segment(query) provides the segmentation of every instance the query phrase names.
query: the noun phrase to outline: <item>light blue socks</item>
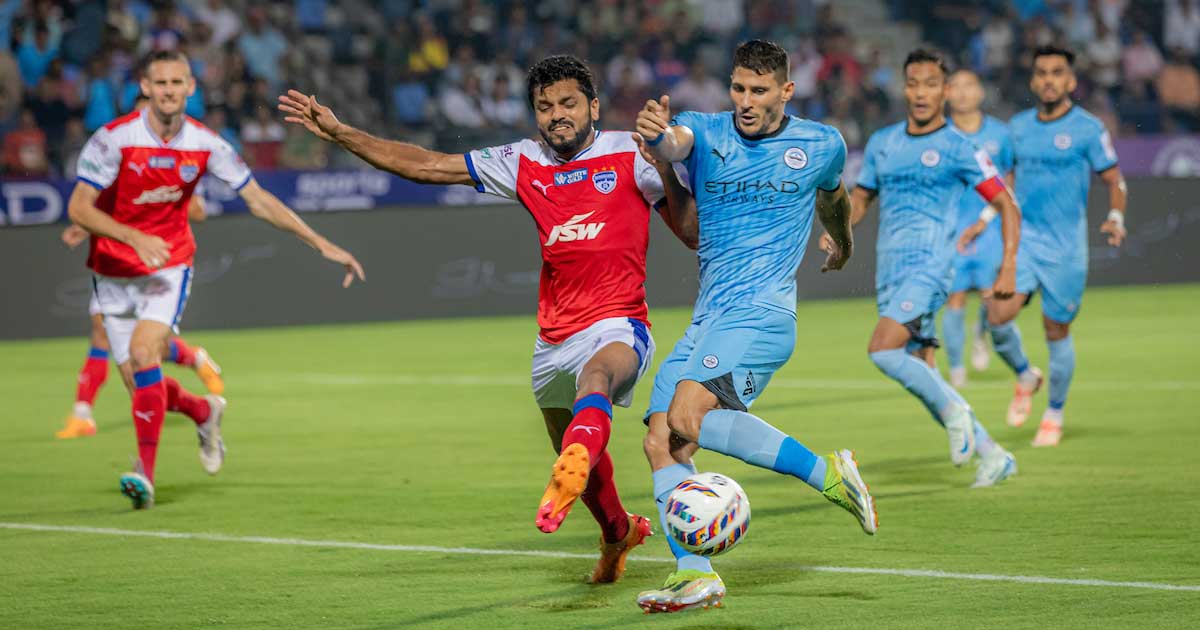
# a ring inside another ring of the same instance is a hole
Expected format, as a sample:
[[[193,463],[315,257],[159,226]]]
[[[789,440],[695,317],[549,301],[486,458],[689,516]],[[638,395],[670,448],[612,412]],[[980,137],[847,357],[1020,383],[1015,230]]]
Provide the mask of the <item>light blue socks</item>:
[[[666,508],[668,499],[671,492],[677,485],[696,472],[695,466],[683,464],[676,464],[653,472],[652,476],[657,507],[660,519],[660,527],[677,562],[677,570],[686,570],[691,569],[706,572],[712,572],[712,567],[710,562],[707,558],[690,553],[680,547],[668,533],[666,525]]]
[[[1020,332],[1014,320],[1001,325],[990,327],[994,346],[997,352],[1018,377],[1025,375],[1029,368],[1029,363],[1024,351]]]
[[[1049,365],[1049,409],[1061,411],[1065,404],[1075,365],[1075,354],[1072,337],[1068,335],[1062,339],[1048,342],[1050,360]]]
[[[753,465],[797,477],[819,491],[823,491],[826,466],[824,459],[816,455],[800,443],[758,417],[746,412],[730,410],[713,410],[704,415],[698,442],[701,447],[733,457]]]
[[[870,358],[881,371],[901,384],[923,403],[937,422],[943,424],[941,415],[952,402],[969,409],[966,400],[946,382],[939,373],[924,362],[909,354],[903,348],[870,353]]]
[[[949,364],[952,369],[963,367],[963,357],[965,341],[965,309],[946,307],[943,311],[942,320],[943,336]]]

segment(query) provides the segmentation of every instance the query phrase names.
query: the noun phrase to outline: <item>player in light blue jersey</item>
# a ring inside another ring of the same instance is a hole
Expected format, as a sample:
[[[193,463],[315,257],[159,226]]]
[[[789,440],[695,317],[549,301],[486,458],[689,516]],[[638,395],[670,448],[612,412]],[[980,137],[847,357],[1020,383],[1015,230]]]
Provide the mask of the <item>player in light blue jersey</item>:
[[[999,224],[992,224],[969,246],[954,257],[954,277],[942,316],[943,339],[949,363],[950,384],[959,389],[967,383],[967,372],[964,362],[964,351],[966,344],[966,304],[968,291],[979,291],[981,300],[977,325],[973,328],[971,362],[977,370],[985,370],[991,356],[985,336],[987,329],[987,304],[1003,258],[1003,244]],[[1010,134],[1004,123],[983,113],[980,107],[984,98],[984,91],[977,74],[961,68],[950,75],[947,102],[952,124],[977,146],[985,150],[1001,174],[1008,175],[1012,168],[1012,150]],[[984,209],[991,207],[977,194],[963,194],[960,198],[956,231],[961,232],[975,223]],[[993,207],[984,216],[991,220],[997,215]]]
[[[1078,314],[1086,282],[1088,259],[1086,208],[1092,172],[1107,185],[1111,210],[1100,228],[1112,246],[1119,246],[1125,235],[1126,188],[1109,135],[1100,121],[1072,102],[1069,95],[1077,86],[1072,67],[1074,56],[1069,50],[1046,45],[1035,51],[1031,87],[1039,104],[1036,108],[1019,113],[1010,120],[1016,158],[1015,188],[1025,214],[1017,270],[1017,300],[993,304],[988,321],[999,326],[1011,322],[1034,292],[1041,291],[1044,328],[1049,349],[1049,402],[1032,445],[1036,447],[1056,446],[1062,437],[1063,411],[1076,360],[1069,326]],[[1024,422],[1030,409],[1029,368],[1018,339],[1011,354],[1000,353],[1018,375],[1017,392],[1010,410],[1009,424],[1017,426]],[[965,234],[968,238],[982,229],[982,221]]]
[[[1016,472],[1013,455],[994,443],[960,394],[931,365],[936,342],[932,319],[944,302],[951,284],[959,197],[977,193],[999,210],[1002,219],[1003,259],[992,289],[995,301],[1013,297],[1021,214],[988,154],[947,123],[943,111],[947,88],[945,67],[939,56],[923,50],[911,52],[904,65],[907,120],[877,131],[868,141],[857,186],[851,195],[853,225],[861,221],[877,196],[880,201],[880,223],[877,250],[876,290],[879,319],[869,343],[869,356],[878,368],[918,398],[948,434],[951,460],[957,467],[968,461],[977,450],[981,458],[974,486],[990,486]],[[822,237],[822,247],[830,247],[829,238]]]
[[[829,126],[783,114],[793,91],[785,50],[773,43],[756,40],[740,45],[735,53],[730,91],[735,110],[714,114],[682,112],[672,121],[667,97],[649,102],[638,116],[637,127],[656,159],[683,164],[696,201],[699,223],[700,288],[691,325],[658,370],[647,416],[649,431],[643,444],[653,472],[654,491],[665,529],[666,498],[677,485],[696,472],[690,457],[700,447],[732,456],[751,464],[798,478],[853,514],[865,532],[873,535],[878,525],[874,504],[850,451],[842,449],[823,458],[747,410],[794,351],[796,332],[796,273],[816,214],[831,236],[830,251],[823,270],[839,270],[850,256],[849,201],[840,180],[847,150],[839,132]],[[637,601],[646,612],[670,612],[718,604],[726,589],[706,558],[687,553],[667,536],[678,566],[661,588],[641,593]]]

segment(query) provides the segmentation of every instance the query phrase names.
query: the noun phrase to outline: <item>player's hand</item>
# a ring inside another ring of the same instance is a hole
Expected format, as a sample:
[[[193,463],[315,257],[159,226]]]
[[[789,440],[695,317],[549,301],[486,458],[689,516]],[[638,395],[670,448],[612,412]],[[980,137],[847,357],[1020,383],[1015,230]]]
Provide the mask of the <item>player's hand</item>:
[[[1000,300],[1006,300],[1012,298],[1016,291],[1016,272],[1015,267],[1002,265],[999,271],[995,282],[992,288],[991,297]]]
[[[842,269],[848,261],[851,255],[852,246],[848,244],[844,246],[837,243],[827,232],[822,234],[819,240],[819,248],[827,253],[827,257],[821,269],[822,273],[829,271],[837,271]]]
[[[650,148],[646,143],[643,137],[640,133],[631,134],[640,154],[645,161],[656,169],[661,175],[671,168],[670,162],[662,162],[656,159],[650,152]]]
[[[302,125],[312,133],[322,139],[331,142],[335,141],[333,135],[341,124],[330,108],[320,105],[314,95],[310,96],[295,90],[288,90],[288,93],[278,97],[279,102],[278,109],[285,114],[285,122]]]
[[[1100,232],[1108,235],[1107,241],[1110,246],[1119,247],[1128,233],[1122,223],[1114,220],[1109,220],[1100,225]]]
[[[76,248],[90,237],[90,233],[78,225],[72,224],[62,231],[61,238],[63,243],[71,249]]]
[[[669,128],[671,116],[669,102],[669,96],[663,95],[658,101],[648,100],[641,111],[637,115],[635,128],[644,140],[653,142],[661,137]]]
[[[160,237],[139,232],[135,232],[130,238],[128,243],[137,254],[141,262],[152,269],[159,269],[170,260],[170,249],[168,244]]]
[[[958,252],[963,255],[970,255],[974,242],[986,229],[989,223],[979,220],[965,229],[958,240],[957,247]]]
[[[342,284],[345,289],[353,283],[355,276],[365,283],[365,274],[361,265],[352,254],[332,243],[326,241],[320,245],[319,251],[324,258],[333,262],[343,265],[346,270],[346,275]]]

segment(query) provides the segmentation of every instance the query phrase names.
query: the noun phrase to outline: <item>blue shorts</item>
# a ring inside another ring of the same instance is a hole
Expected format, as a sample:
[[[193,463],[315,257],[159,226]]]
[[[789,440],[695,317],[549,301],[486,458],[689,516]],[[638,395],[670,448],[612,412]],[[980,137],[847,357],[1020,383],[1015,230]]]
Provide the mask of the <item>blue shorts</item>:
[[[937,281],[924,274],[914,273],[899,283],[877,287],[877,307],[880,316],[889,318],[907,327],[911,334],[910,351],[923,347],[935,347],[939,345],[936,336],[934,316],[941,308],[948,296],[945,283]]]
[[[1053,260],[1035,256],[1022,246],[1018,253],[1016,284],[1016,292],[1031,296],[1040,289],[1042,296],[1042,310],[1044,315],[1054,321],[1061,323],[1070,323],[1077,316],[1085,289],[1088,269],[1086,260]]]
[[[787,362],[794,349],[796,337],[796,320],[793,314],[751,305],[733,307],[691,325],[658,369],[646,418],[653,414],[667,411],[680,380],[693,380],[702,384],[717,397],[723,408],[744,411],[749,408],[765,388],[775,372]]]
[[[953,261],[954,276],[950,290],[950,294],[973,290],[983,291],[991,289],[995,282],[1003,257],[1003,251],[980,247],[968,255],[956,254]]]

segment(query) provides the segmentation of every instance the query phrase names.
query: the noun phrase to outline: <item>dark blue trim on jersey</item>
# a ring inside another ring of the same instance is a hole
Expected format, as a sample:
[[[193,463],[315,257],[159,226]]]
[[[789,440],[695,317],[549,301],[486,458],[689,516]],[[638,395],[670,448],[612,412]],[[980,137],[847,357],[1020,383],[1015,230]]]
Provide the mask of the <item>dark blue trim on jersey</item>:
[[[652,205],[653,209],[658,210],[668,204],[668,200],[665,196],[657,201]]]
[[[839,178],[838,186],[832,189],[826,189],[819,186],[815,187],[819,190],[832,193],[837,191],[838,189],[842,187],[842,183]]]
[[[96,182],[85,177],[81,176],[76,177],[77,182],[82,182],[87,184],[99,190],[104,190],[107,186],[103,186]]]
[[[157,366],[137,372],[133,375],[136,388],[141,388],[157,384],[162,381],[162,375],[160,367]]]
[[[1035,106],[1034,120],[1042,124],[1052,124],[1064,119],[1069,115],[1074,112],[1076,108],[1075,104],[1072,101],[1070,107],[1062,114],[1054,118],[1047,120],[1043,120],[1040,116],[1040,111]]]
[[[483,184],[477,174],[470,152],[463,153],[465,159],[466,165],[470,176],[474,182],[474,187],[477,192],[484,193],[485,191]]]
[[[645,324],[639,320],[632,318],[627,318],[633,330],[635,341],[633,348],[638,358],[639,369],[641,368],[645,358],[646,353],[649,348],[649,336]]]
[[[576,401],[573,408],[573,414],[578,415],[582,410],[590,408],[595,408],[605,412],[611,420],[612,414],[612,403],[603,393],[592,393]]]
[[[180,319],[188,298],[189,287],[189,283],[191,271],[191,267],[184,267],[180,289],[180,293],[175,314],[172,320],[172,328],[176,327]]]
[[[233,187],[233,191],[239,192],[246,186],[248,185],[253,178],[253,173],[249,173],[244,181],[238,185]]]
[[[576,161],[593,148],[595,147],[601,133],[600,129],[595,129],[592,143],[587,147],[568,160],[562,163],[568,163]]]
[[[782,118],[779,128],[770,133],[753,136],[745,134],[737,124],[737,116],[736,112],[731,112],[733,119],[733,126],[735,130],[742,139],[753,142],[759,141],[777,136],[785,130],[792,116],[786,115]]]
[[[905,123],[904,128],[906,134],[910,137],[923,137],[931,135],[940,131],[950,126],[949,121],[944,119],[943,124],[940,126],[932,130],[920,133],[913,133],[909,131],[907,122]]]
[[[1119,166],[1119,162],[1114,162],[1109,166],[1103,168],[1095,170],[1096,175],[1100,175]]]

